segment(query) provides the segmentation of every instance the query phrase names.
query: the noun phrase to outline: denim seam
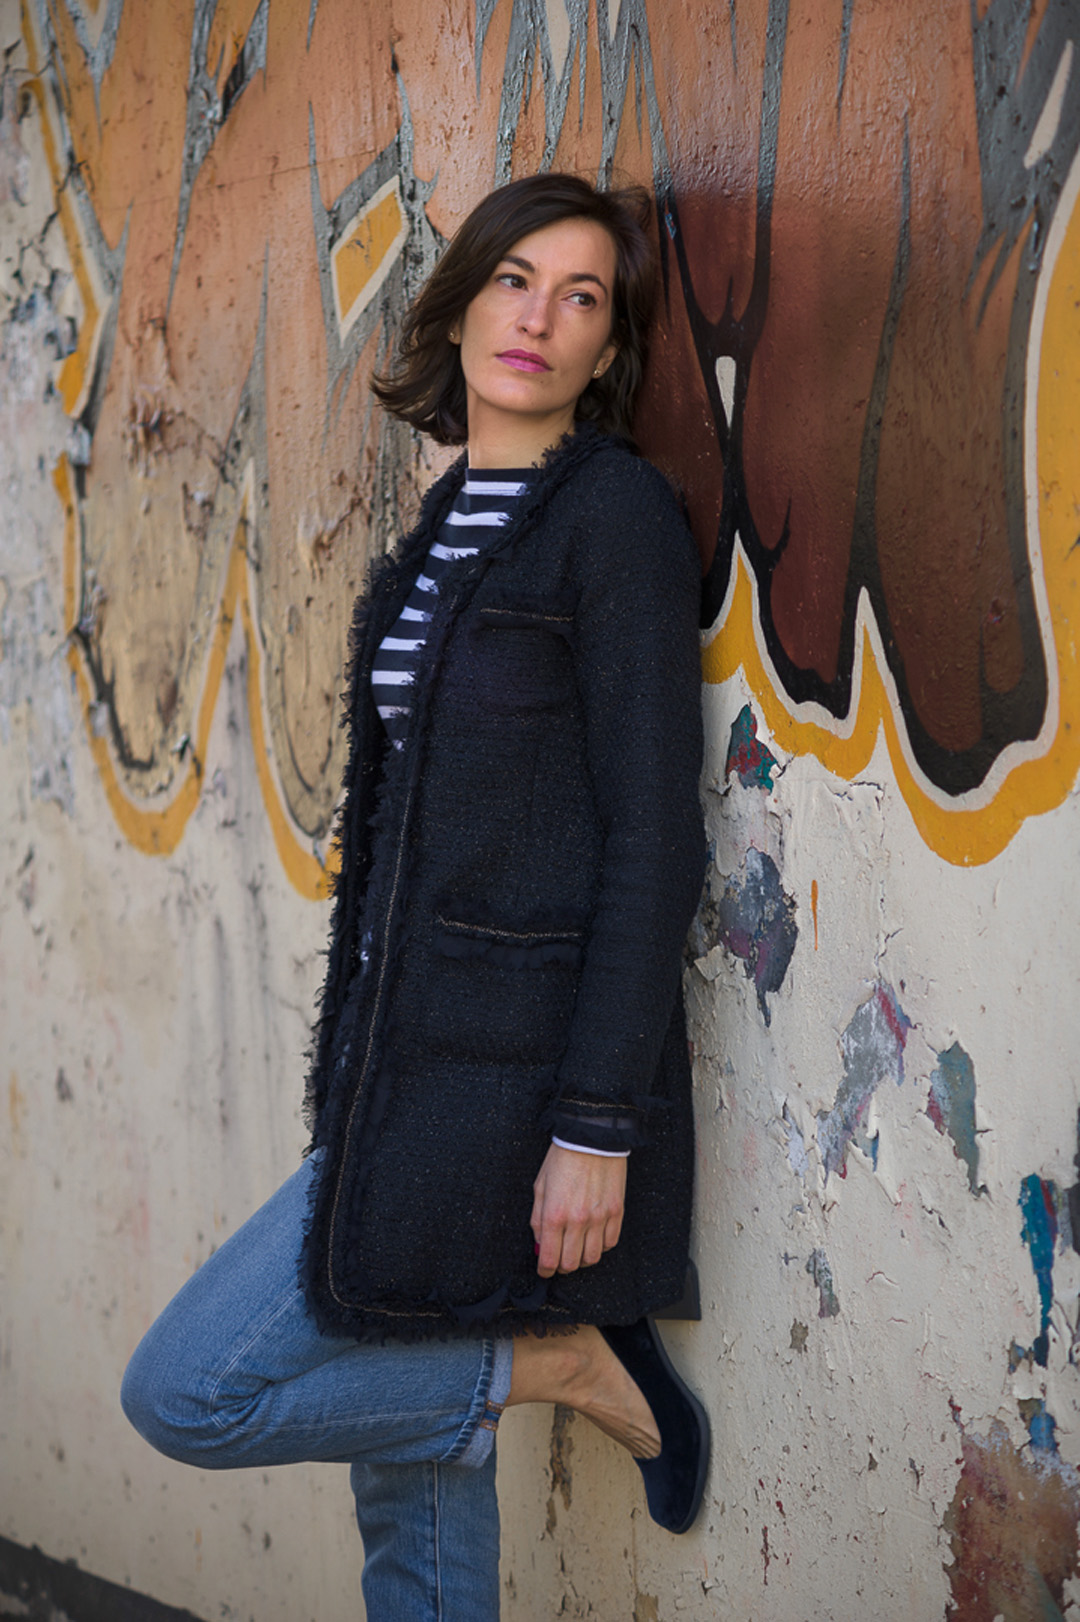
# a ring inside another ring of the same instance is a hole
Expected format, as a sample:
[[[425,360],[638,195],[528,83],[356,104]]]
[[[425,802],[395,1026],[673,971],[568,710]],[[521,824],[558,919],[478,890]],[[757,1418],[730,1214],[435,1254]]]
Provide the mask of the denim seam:
[[[439,1462],[434,1460],[432,1465],[433,1479],[433,1519],[434,1541],[434,1566],[436,1613],[436,1622],[441,1622],[443,1615],[440,1531],[439,1498],[440,1493]]]
[[[222,1387],[228,1376],[249,1350],[292,1305],[298,1295],[302,1295],[302,1291],[296,1286],[277,1307],[250,1335],[243,1345],[239,1348],[219,1375],[210,1390],[207,1401],[207,1408],[214,1424],[221,1430],[229,1429],[229,1420],[223,1416],[219,1418],[215,1408]]]

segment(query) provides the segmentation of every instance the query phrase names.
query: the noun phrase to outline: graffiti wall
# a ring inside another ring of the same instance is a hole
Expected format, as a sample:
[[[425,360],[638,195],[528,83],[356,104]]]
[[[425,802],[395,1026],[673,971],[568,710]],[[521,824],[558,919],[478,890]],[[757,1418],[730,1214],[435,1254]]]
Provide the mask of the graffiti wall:
[[[551,166],[644,183],[654,196],[664,291],[637,432],[682,495],[701,548],[710,874],[687,959],[700,1133],[697,1247],[704,1317],[669,1330],[714,1413],[718,1452],[700,1529],[674,1547],[646,1525],[633,1473],[567,1415],[509,1415],[502,1452],[506,1616],[851,1618],[1076,1616],[1080,1430],[1075,1363],[1080,1285],[1073,861],[1079,853],[1080,673],[1074,619],[1080,564],[1080,25],[1074,0],[685,0],[363,0],[0,0],[0,460],[0,729],[6,857],[0,935],[10,1072],[7,1194],[0,1203],[12,1301],[1,1333],[24,1400],[8,1432],[39,1486],[2,1504],[0,1535],[205,1616],[278,1616],[355,1614],[357,1565],[344,1485],[318,1474],[220,1483],[218,1532],[206,1532],[205,1487],[138,1450],[107,1393],[135,1337],[180,1278],[289,1170],[302,1139],[297,1113],[343,759],[340,690],[349,610],[370,558],[391,543],[445,457],[375,410],[369,390],[407,305],[465,212],[493,183]],[[90,1346],[77,1377],[64,1358],[73,1299]],[[82,1237],[43,1297],[49,1254],[74,1225]],[[96,1473],[101,1437],[120,1466]],[[301,1534],[322,1515],[324,1546]]]
[[[336,690],[343,617],[371,547],[381,547],[408,510],[414,444],[372,411],[366,383],[461,209],[491,181],[552,163],[647,180],[657,196],[667,297],[641,439],[685,492],[706,560],[707,679],[745,668],[776,732],[847,777],[863,769],[880,729],[925,839],[950,861],[982,861],[1002,848],[1021,818],[1060,801],[1076,772],[1077,682],[1065,618],[1078,525],[1062,517],[1077,489],[1065,435],[1079,366],[1070,292],[1080,115],[1070,4],[892,7],[702,6],[676,31],[654,29],[645,4],[460,7],[455,50],[445,48],[442,14],[381,7],[196,4],[193,10],[35,4],[25,14],[28,65],[80,301],[56,387],[82,433],[56,479],[67,516],[73,667],[117,819],[141,849],[173,847],[198,796],[204,740],[220,677],[222,630],[239,611],[248,627],[267,807],[295,882],[314,895],[341,768]]]

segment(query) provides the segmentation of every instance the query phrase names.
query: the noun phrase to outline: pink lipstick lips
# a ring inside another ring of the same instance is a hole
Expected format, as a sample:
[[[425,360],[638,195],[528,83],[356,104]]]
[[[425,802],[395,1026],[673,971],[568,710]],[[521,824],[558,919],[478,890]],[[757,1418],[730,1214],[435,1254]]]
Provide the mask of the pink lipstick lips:
[[[545,372],[552,369],[540,355],[522,350],[513,349],[498,354],[497,358],[503,361],[515,369],[530,372]]]

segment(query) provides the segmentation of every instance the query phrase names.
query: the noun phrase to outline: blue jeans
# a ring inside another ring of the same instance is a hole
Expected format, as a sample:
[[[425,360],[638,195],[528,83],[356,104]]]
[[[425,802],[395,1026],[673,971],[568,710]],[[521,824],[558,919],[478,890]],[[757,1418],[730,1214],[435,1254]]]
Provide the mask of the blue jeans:
[[[297,1279],[301,1234],[319,1158],[312,1156],[187,1282],[145,1335],[127,1367],[120,1396],[125,1413],[140,1434],[166,1456],[207,1470],[312,1461],[349,1462],[365,1556],[362,1585],[369,1622],[497,1622],[499,1523],[495,1484],[495,1427],[509,1391],[513,1345],[508,1339],[372,1346],[322,1334],[312,1321]]]

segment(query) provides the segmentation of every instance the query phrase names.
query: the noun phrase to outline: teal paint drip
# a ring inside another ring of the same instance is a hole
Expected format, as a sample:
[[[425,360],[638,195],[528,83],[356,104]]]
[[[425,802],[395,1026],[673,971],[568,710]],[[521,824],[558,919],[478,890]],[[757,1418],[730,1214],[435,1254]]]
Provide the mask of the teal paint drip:
[[[1047,1366],[1049,1345],[1048,1334],[1052,1296],[1052,1271],[1054,1247],[1058,1233],[1054,1184],[1031,1174],[1022,1180],[1019,1203],[1023,1218],[1021,1236],[1030,1253],[1038,1287],[1041,1311],[1041,1327],[1030,1351],[1035,1360],[1042,1368]]]
[[[970,1192],[977,1196],[986,1190],[978,1181],[979,1150],[976,1135],[975,1106],[976,1085],[973,1061],[957,1041],[948,1049],[938,1054],[938,1063],[931,1076],[927,1112],[938,1132],[948,1135],[952,1142],[955,1155],[966,1165]]]

